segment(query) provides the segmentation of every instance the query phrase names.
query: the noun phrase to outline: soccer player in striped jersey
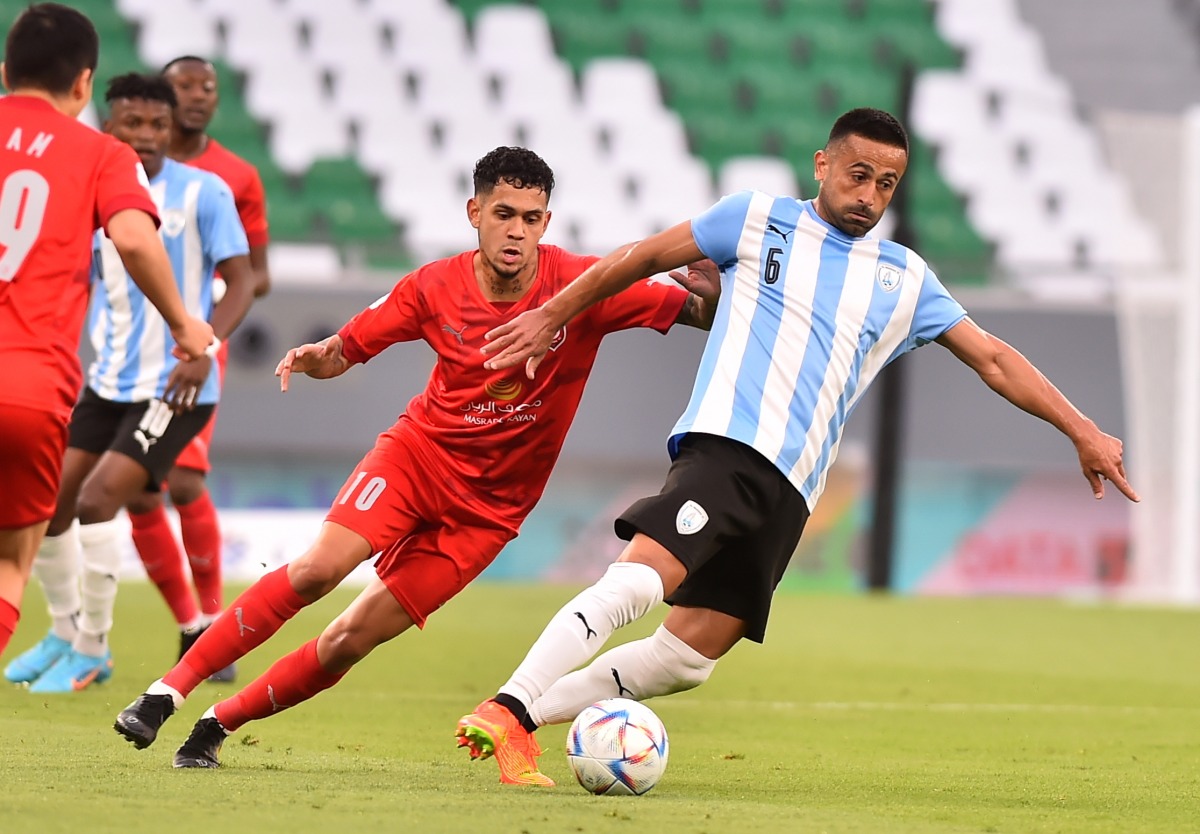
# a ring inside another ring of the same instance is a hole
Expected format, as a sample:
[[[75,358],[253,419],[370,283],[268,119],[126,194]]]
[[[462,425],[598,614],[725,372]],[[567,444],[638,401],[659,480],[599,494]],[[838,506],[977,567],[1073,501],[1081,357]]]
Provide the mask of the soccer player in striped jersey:
[[[206,478],[211,469],[210,450],[217,417],[216,411],[205,426],[180,454],[167,477],[167,491],[178,514],[183,553],[170,525],[161,492],[145,492],[128,507],[134,543],[148,575],[172,611],[180,631],[180,658],[224,607],[219,516],[208,492]],[[207,133],[219,101],[218,78],[212,63],[198,56],[182,56],[167,63],[161,72],[174,89],[177,99],[168,154],[171,159],[216,174],[230,187],[249,246],[249,256],[256,280],[254,295],[260,298],[268,292],[270,283],[267,255],[268,228],[264,187],[256,167],[232,152]],[[228,360],[228,345],[223,343],[216,357],[216,371],[222,380]],[[237,673],[234,665],[214,673],[213,682],[231,682]],[[194,594],[183,569],[185,555],[189,566]],[[221,291],[224,285],[219,275],[215,287]]]
[[[96,30],[85,15],[58,3],[36,3],[24,8],[9,28],[0,76],[8,93],[0,102],[0,369],[0,480],[4,485],[4,499],[0,506],[0,655],[17,625],[23,594],[35,556],[55,507],[70,415],[81,381],[78,345],[88,299],[87,272],[93,231],[104,227],[135,282],[162,312],[184,352],[199,357],[213,336],[210,325],[187,314],[156,231],[159,216],[145,188],[146,176],[132,149],[79,123],[76,118],[90,102],[99,46]]]
[[[33,568],[51,608],[52,630],[40,643],[14,660],[4,672],[9,681],[30,683],[31,693],[77,692],[110,677],[113,663],[107,640],[112,621],[120,559],[116,512],[144,491],[158,489],[179,452],[207,422],[219,397],[219,382],[209,354],[182,363],[173,354],[174,342],[163,321],[130,279],[110,239],[97,233],[92,258],[93,302],[88,325],[97,357],[88,370],[86,386],[72,414],[57,507]],[[227,185],[214,175],[166,159],[175,93],[162,77],[131,74],[112,79],[105,96],[111,111],[104,130],[134,148],[149,177],[149,189],[162,222],[160,231],[179,291],[190,314],[210,320],[215,334],[223,339],[231,333],[252,302],[255,279],[249,265],[247,241]],[[212,305],[213,274],[219,266],[228,286],[225,300],[214,313]]]
[[[1071,440],[1096,498],[1103,497],[1105,479],[1136,502],[1123,470],[1121,443],[1088,420],[1020,353],[972,322],[917,253],[871,235],[908,166],[908,137],[898,121],[883,111],[859,108],[840,116],[814,160],[819,193],[811,202],[750,191],[729,195],[695,219],[616,251],[594,265],[552,300],[488,334],[489,367],[500,370],[525,363],[528,377],[557,361],[547,348],[554,333],[581,312],[641,276],[710,257],[722,270],[720,301],[689,404],[669,437],[672,464],[660,494],[637,502],[616,520],[616,533],[630,543],[602,579],[561,608],[500,692],[460,720],[456,734],[475,759],[495,754],[502,772],[520,759],[510,748],[529,749],[528,735],[543,724],[568,722],[595,700],[619,696],[640,700],[690,689],[706,681],[717,661],[741,639],[762,642],[773,594],[825,484],[848,415],[882,367],[901,354],[936,340],[979,374],[989,387],[1018,407],[1051,423]],[[674,607],[653,636],[613,648],[579,671],[617,628],[639,618],[664,599]]]

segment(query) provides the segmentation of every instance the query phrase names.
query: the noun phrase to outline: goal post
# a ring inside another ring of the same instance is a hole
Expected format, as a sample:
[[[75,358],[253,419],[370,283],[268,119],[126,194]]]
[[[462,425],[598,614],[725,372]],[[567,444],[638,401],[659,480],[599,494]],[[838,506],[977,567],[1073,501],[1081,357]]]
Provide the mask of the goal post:
[[[1200,603],[1200,186],[1200,110],[1198,106],[1182,116],[1179,122],[1180,157],[1176,168],[1182,188],[1179,209],[1179,250],[1172,265],[1150,273],[1134,268],[1117,282],[1117,302],[1128,432],[1128,475],[1143,499],[1131,515],[1131,581],[1128,591],[1131,599],[1182,604]]]

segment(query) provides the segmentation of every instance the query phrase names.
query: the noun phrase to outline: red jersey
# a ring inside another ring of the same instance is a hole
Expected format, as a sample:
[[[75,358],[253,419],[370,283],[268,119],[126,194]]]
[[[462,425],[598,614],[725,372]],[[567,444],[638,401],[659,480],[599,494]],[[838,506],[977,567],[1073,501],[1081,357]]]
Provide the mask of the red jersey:
[[[68,415],[80,391],[81,371],[77,351],[89,295],[89,268],[94,230],[105,226],[113,215],[124,209],[141,209],[158,221],[156,208],[148,193],[145,173],[134,149],[59,112],[44,100],[26,95],[0,98],[0,357],[0,402]]]
[[[532,509],[543,491],[582,396],[602,338],[610,332],[635,327],[650,327],[665,333],[674,322],[689,294],[676,285],[645,280],[586,309],[560,331],[532,381],[526,378],[523,366],[501,371],[486,371],[481,350],[488,331],[547,301],[598,258],[573,254],[552,245],[538,246],[538,274],[525,296],[513,303],[492,303],[485,299],[476,282],[472,251],[428,264],[403,278],[390,293],[350,320],[340,331],[345,358],[354,363],[364,362],[394,343],[422,339],[435,349],[438,358],[425,391],[413,399],[400,419],[416,429],[447,468],[488,498],[493,512],[501,517],[520,520]]]
[[[250,247],[266,245],[269,237],[264,186],[256,167],[209,137],[204,150],[196,157],[187,161],[188,165],[216,174],[228,185],[233,195],[238,213]]]

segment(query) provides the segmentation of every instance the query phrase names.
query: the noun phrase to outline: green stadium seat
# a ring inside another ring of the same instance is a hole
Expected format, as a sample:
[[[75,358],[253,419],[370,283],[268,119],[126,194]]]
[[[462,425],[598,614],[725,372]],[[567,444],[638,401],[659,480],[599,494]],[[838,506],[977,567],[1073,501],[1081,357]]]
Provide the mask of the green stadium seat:
[[[552,22],[552,30],[560,55],[577,70],[594,58],[629,55],[630,28],[627,23],[608,14],[588,15],[557,16]]]
[[[273,240],[292,241],[307,241],[312,239],[316,218],[313,208],[305,202],[287,194],[282,195],[269,193],[267,205],[271,236]]]
[[[815,117],[818,111],[816,94],[812,75],[802,72],[780,74],[769,65],[740,65],[737,76],[753,90],[754,110],[761,118],[769,118],[782,112],[797,116],[811,115]]]
[[[701,61],[682,59],[671,62],[659,62],[658,67],[666,104],[683,114],[698,111],[735,112],[752,109],[752,101],[739,96],[739,80],[714,70]]]
[[[694,152],[708,163],[715,172],[723,161],[733,156],[758,154],[763,152],[763,138],[760,125],[731,113],[710,110],[693,113],[687,118],[687,126]]]
[[[397,225],[382,212],[375,200],[357,201],[346,199],[339,199],[327,206],[322,213],[327,221],[333,241],[340,245],[350,244],[399,243],[400,239]]]
[[[862,67],[860,71],[823,74],[815,78],[818,109],[831,119],[850,109],[860,107],[876,107],[895,113],[900,95],[899,76],[894,73],[873,71],[868,67]]]

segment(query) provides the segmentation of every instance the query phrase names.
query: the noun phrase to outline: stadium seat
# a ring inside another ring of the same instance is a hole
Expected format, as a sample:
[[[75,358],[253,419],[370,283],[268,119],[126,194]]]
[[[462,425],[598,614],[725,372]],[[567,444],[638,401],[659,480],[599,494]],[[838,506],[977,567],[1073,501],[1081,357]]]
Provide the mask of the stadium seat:
[[[607,58],[594,60],[586,66],[581,77],[581,89],[583,104],[589,115],[596,119],[617,119],[634,121],[647,115],[652,115],[662,111],[662,102],[657,77],[653,69],[641,60],[629,58]]]
[[[740,156],[726,159],[720,167],[717,180],[717,191],[723,195],[745,190],[758,190],[777,195],[801,196],[792,165],[779,157],[751,156]]]
[[[139,36],[139,51],[143,59],[152,66],[159,67],[176,57],[185,54],[205,56],[216,55],[218,42],[215,28],[210,20],[194,6],[175,5],[160,7],[158,12],[143,16]]]
[[[520,65],[536,65],[553,63],[557,61],[550,29],[544,14],[536,7],[488,4],[474,17],[473,34],[474,53],[477,63],[486,70],[501,70],[513,65],[513,48],[519,44],[521,52]]]

